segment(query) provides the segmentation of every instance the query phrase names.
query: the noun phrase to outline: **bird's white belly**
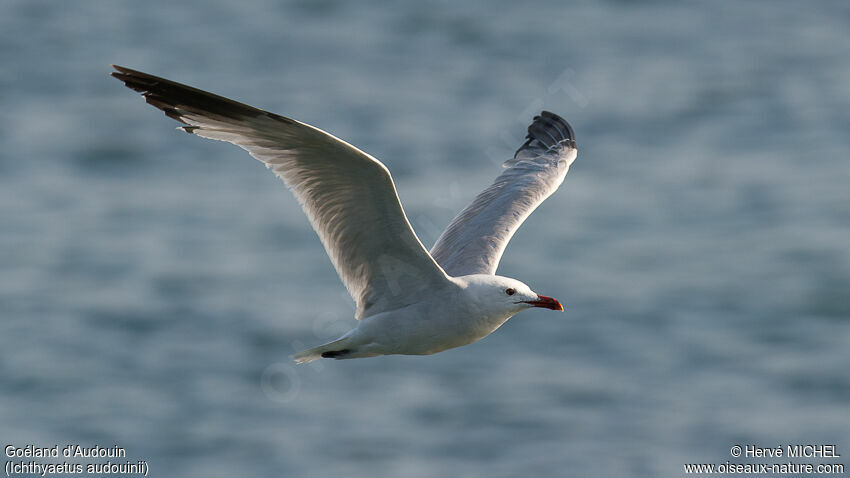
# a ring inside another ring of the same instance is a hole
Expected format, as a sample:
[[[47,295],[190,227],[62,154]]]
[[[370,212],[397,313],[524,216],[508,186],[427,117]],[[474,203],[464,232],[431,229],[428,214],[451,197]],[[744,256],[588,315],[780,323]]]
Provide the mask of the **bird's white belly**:
[[[468,344],[487,336],[505,322],[511,316],[497,317],[482,316],[479,311],[463,308],[455,309],[448,315],[444,307],[416,304],[398,310],[385,312],[365,319],[351,332],[351,337],[355,343],[359,343],[362,351],[377,355],[397,354],[416,355],[427,355]]]

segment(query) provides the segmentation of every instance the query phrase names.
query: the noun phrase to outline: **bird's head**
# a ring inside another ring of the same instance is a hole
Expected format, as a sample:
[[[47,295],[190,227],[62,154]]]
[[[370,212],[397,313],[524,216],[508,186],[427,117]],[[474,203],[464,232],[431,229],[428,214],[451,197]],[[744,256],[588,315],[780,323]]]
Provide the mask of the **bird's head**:
[[[501,276],[483,275],[464,276],[476,296],[481,307],[485,309],[507,311],[512,315],[524,309],[535,307],[545,308],[558,311],[564,311],[563,307],[559,301],[553,298],[537,294],[527,285],[517,280]]]

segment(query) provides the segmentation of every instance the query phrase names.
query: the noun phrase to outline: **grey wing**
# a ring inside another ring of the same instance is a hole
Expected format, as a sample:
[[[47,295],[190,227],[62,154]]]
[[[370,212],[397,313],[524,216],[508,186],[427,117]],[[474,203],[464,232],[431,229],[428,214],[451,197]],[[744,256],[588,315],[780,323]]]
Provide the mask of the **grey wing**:
[[[430,252],[433,258],[442,266],[446,273],[452,276],[475,274],[495,274],[503,252],[514,233],[528,216],[548,197],[557,190],[577,155],[575,135],[569,124],[559,116],[544,110],[540,115],[535,117],[528,129],[527,140],[517,151],[512,159],[504,163],[506,168],[490,187],[481,192],[450,224],[437,240]]]
[[[362,318],[417,302],[437,288],[448,283],[448,279],[417,238],[404,213],[389,171],[375,158],[315,127],[200,90],[134,70],[116,66],[112,74],[130,88],[142,93],[147,102],[184,124],[183,130],[201,137],[229,142],[240,146],[275,172],[293,192],[320,238],[338,273],[357,305],[356,318]]]

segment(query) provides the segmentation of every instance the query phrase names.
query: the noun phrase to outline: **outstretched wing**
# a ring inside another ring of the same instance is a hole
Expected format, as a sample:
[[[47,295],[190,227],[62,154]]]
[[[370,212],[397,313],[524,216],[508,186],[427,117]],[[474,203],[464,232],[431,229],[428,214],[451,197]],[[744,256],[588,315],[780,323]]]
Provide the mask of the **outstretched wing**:
[[[521,224],[544,200],[557,190],[577,155],[575,135],[569,124],[559,116],[544,110],[539,116],[535,116],[529,128],[526,142],[518,149],[513,158],[504,164],[506,168],[490,187],[481,192],[451,223],[437,240],[430,252],[432,256],[448,275],[455,276],[474,274],[495,274],[502,255],[509,241]]]
[[[312,126],[197,89],[137,71],[113,65],[116,70],[112,75],[143,95],[147,102],[184,124],[183,130],[201,137],[229,142],[241,147],[274,171],[294,193],[319,236],[339,275],[357,305],[356,315],[358,319],[420,301],[428,294],[447,283],[448,279],[420,242],[406,218],[389,171],[380,161],[339,139]]]

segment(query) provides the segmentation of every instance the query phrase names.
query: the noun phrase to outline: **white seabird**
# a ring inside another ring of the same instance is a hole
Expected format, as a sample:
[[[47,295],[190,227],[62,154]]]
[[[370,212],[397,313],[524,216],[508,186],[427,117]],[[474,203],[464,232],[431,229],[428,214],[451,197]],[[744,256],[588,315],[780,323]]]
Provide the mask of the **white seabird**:
[[[574,131],[566,121],[547,110],[534,117],[526,139],[492,185],[483,191],[455,218],[428,252],[419,240],[404,213],[389,171],[379,160],[318,128],[207,92],[138,71],[114,65],[113,75],[128,87],[142,93],[146,101],[181,123],[184,131],[205,138],[224,141],[240,146],[278,175],[298,199],[356,305],[357,326],[337,340],[293,355],[296,362],[305,363],[320,358],[348,359],[394,354],[427,355],[468,344],[487,336],[520,311],[534,306],[563,311],[560,301],[536,293],[520,281],[494,274],[509,239],[530,213],[559,187],[577,155]]]

